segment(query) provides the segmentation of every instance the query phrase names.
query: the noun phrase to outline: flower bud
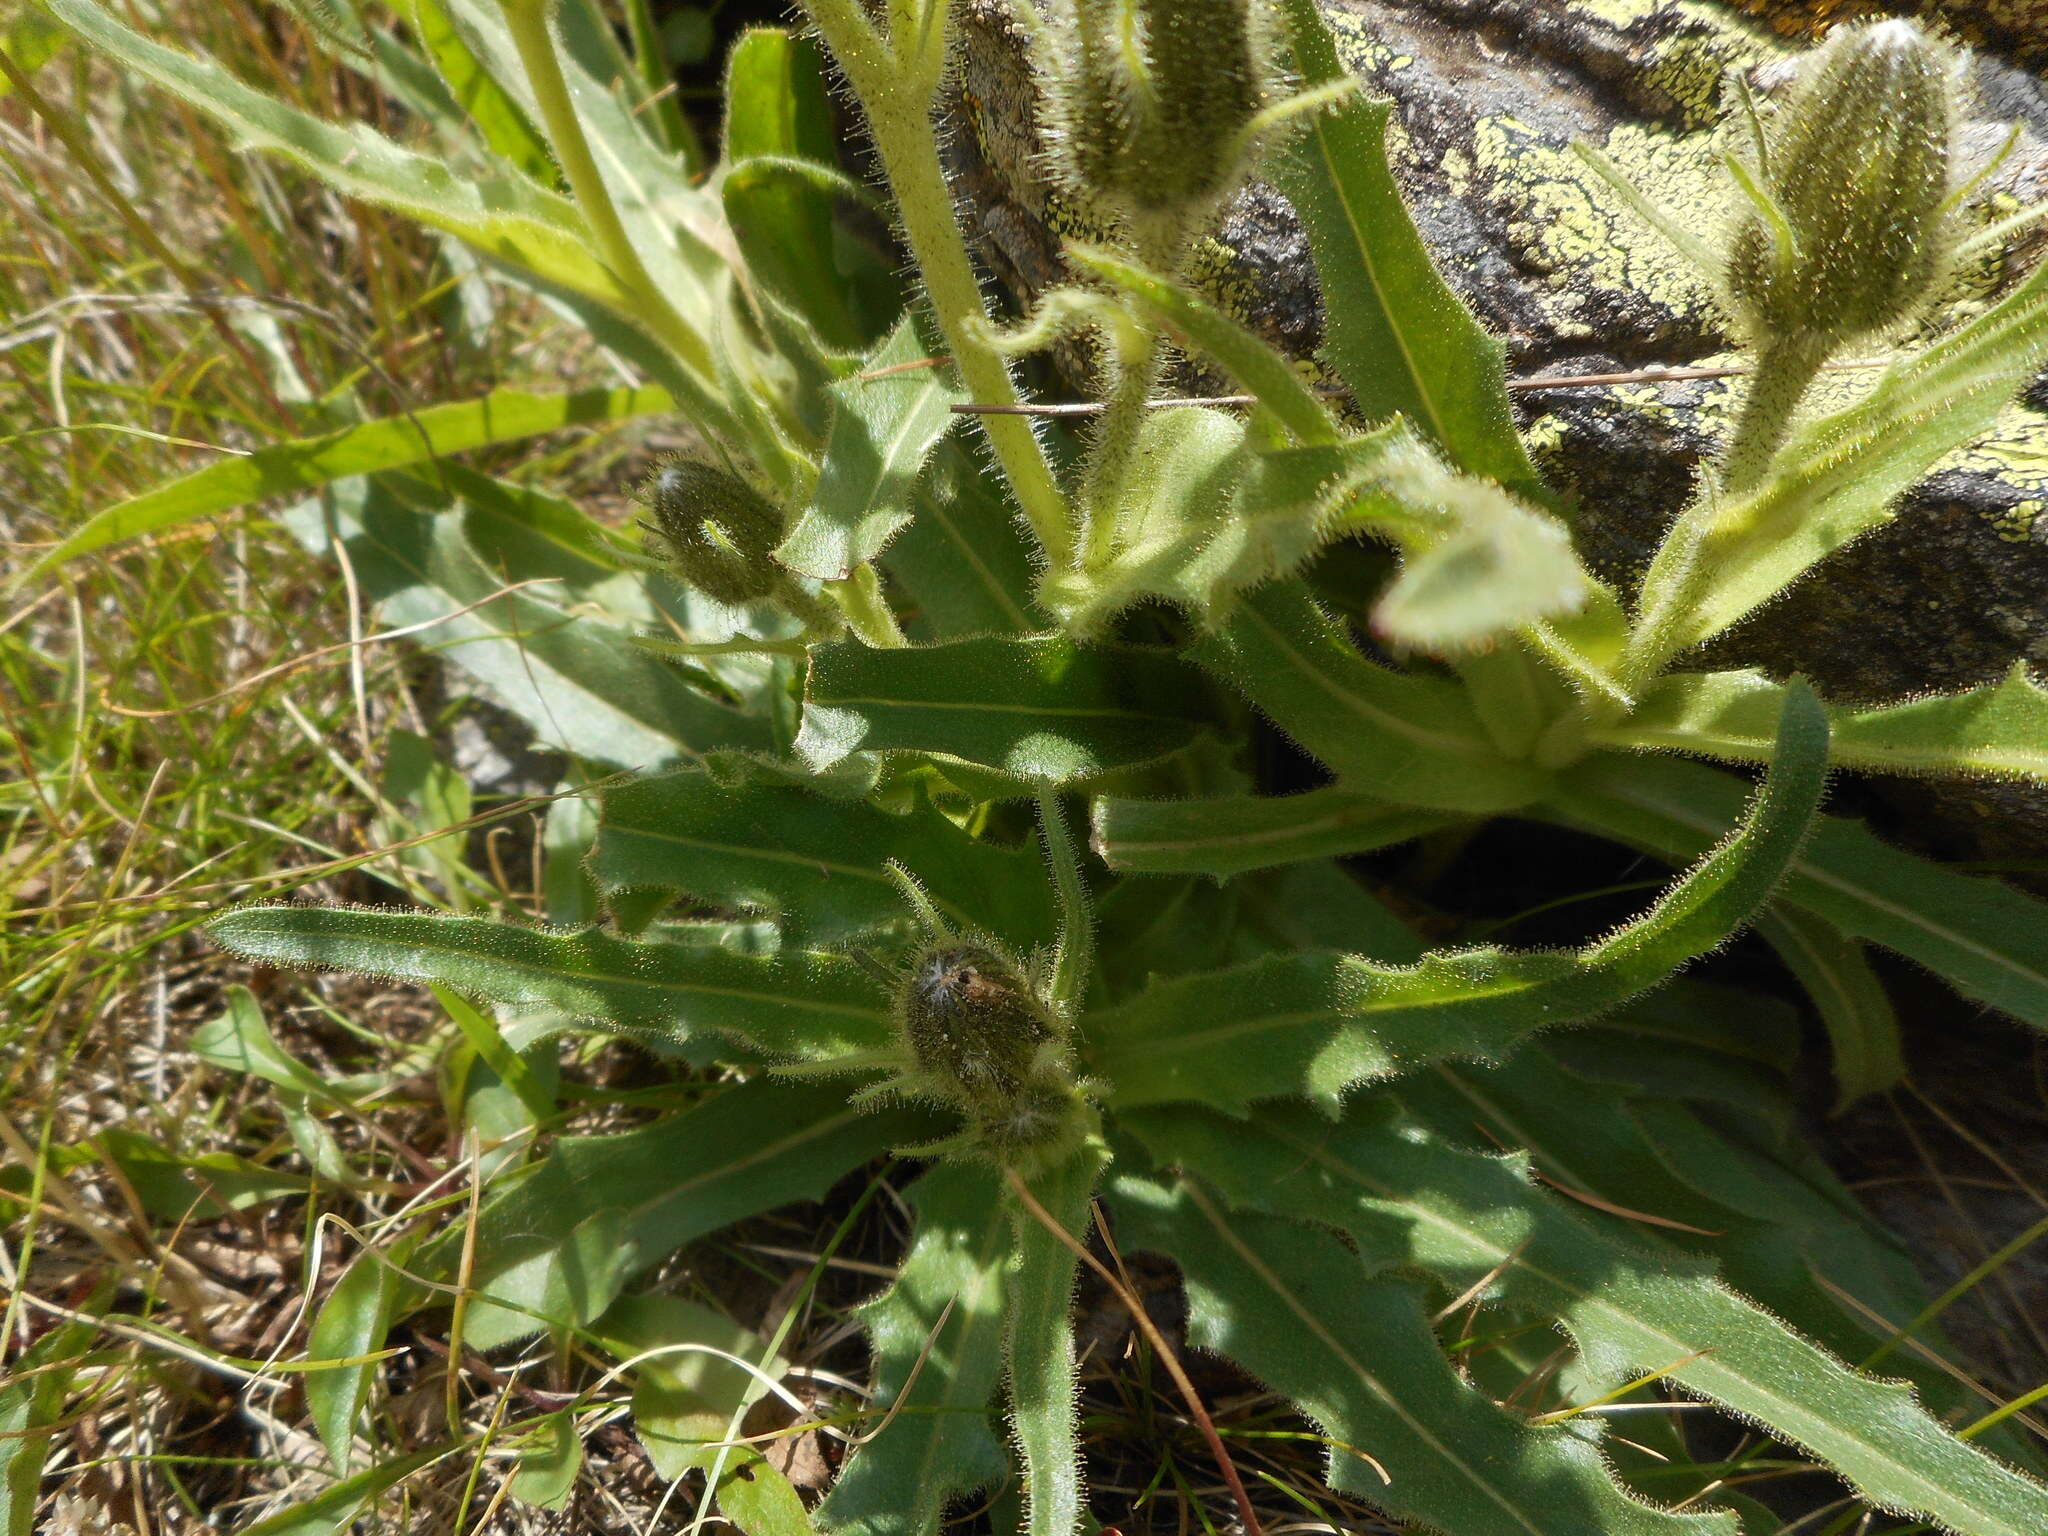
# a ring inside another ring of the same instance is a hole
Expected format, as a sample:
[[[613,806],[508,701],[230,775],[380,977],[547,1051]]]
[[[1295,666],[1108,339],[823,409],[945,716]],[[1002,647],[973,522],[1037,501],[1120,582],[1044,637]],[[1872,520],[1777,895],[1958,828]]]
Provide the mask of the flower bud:
[[[1244,170],[1244,131],[1268,99],[1270,45],[1249,0],[1067,0],[1050,85],[1063,172],[1078,191],[1101,199],[1133,223],[1182,222],[1205,213],[1234,189]]]
[[[770,554],[783,535],[782,520],[774,507],[741,479],[710,464],[676,457],[660,464],[641,494],[655,517],[655,527],[680,578],[718,601],[738,605],[760,600],[781,588],[783,576]]]
[[[951,943],[927,950],[914,962],[906,982],[901,1011],[906,1041],[918,1066],[975,1105],[1007,1099],[1022,1088],[1039,1047],[1056,1037],[1046,1012],[1014,965],[991,949],[974,943]]]
[[[1832,346],[1896,326],[1914,316],[1946,272],[1951,245],[1944,214],[1951,190],[1951,143],[1961,115],[1959,65],[1953,53],[1909,20],[1888,21],[1838,28],[1808,60],[1787,102],[1764,128],[1758,160],[1743,162],[1753,186],[1752,199],[1728,240],[1722,283],[1734,313],[1760,345],[1797,337]]]
[[[1046,1007],[1014,963],[987,944],[949,939],[927,948],[910,965],[898,1001],[905,1044],[932,1091],[967,1117],[974,1142],[1003,1160],[1024,1159],[1071,1138],[1088,1113],[1069,1066],[1063,1040]]]

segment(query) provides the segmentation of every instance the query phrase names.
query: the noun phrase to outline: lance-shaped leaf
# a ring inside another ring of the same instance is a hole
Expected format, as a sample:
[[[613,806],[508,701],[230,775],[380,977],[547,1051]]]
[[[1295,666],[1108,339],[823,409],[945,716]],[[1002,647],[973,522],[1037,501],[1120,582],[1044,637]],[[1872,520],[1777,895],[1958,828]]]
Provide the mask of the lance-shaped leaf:
[[[1774,948],[1811,999],[1827,1033],[1837,1090],[1835,1107],[1839,1112],[1867,1095],[1889,1091],[1903,1080],[1906,1074],[1899,1019],[1882,982],[1872,968],[1863,945],[1822,918],[1786,903],[1779,903],[1758,918],[1758,933]]]
[[[616,1298],[627,1281],[695,1238],[762,1211],[822,1195],[847,1172],[930,1129],[931,1118],[899,1109],[875,1115],[850,1109],[841,1086],[761,1078],[717,1093],[687,1111],[618,1135],[563,1137],[521,1179],[485,1203],[478,1220],[470,1275],[482,1298],[465,1319],[464,1340],[473,1347],[487,1348],[550,1326],[589,1324]],[[465,1233],[460,1226],[447,1230],[421,1252],[418,1272],[430,1277],[450,1275],[461,1256]]]
[[[1720,509],[1705,551],[1714,577],[1672,643],[1681,647],[1716,636],[1797,579],[1826,555],[1891,518],[1891,505],[1945,454],[1991,430],[2004,406],[2034,373],[2048,344],[2048,267],[2038,267],[2023,283],[1978,318],[1926,349],[1894,361],[1868,395],[1845,410],[1814,420],[1796,432],[1774,459],[1767,478],[1755,492]]]
[[[1842,933],[1896,950],[1939,974],[1965,995],[2048,1029],[2048,905],[1994,879],[1962,875],[1884,844],[1858,823],[1823,816],[1788,874],[1781,899],[1824,918]],[[1708,766],[1650,756],[1601,754],[1577,765],[1537,814],[1646,849],[1675,862],[1689,858],[1730,825],[1746,789],[1739,780]]]
[[[1028,1513],[1022,1536],[1073,1536],[1084,1512],[1081,1459],[1076,1417],[1077,1384],[1072,1311],[1077,1258],[1072,1250],[1011,1199],[1016,1225],[1017,1254],[1007,1288],[1006,1362],[1012,1432],[1024,1467]],[[1104,1159],[1090,1147],[1029,1182],[1043,1209],[1071,1235],[1085,1241],[1090,1224],[1090,1202]]]
[[[470,515],[450,509],[434,487],[394,477],[346,481],[331,492],[331,505],[312,500],[289,511],[284,521],[309,546],[324,551],[340,536],[363,594],[377,602],[380,619],[397,626],[421,626],[415,643],[427,644],[489,686],[496,698],[527,722],[543,742],[600,762],[641,768],[667,763],[718,747],[766,747],[769,725],[692,688],[678,671],[635,646],[626,633],[587,612],[574,614],[546,597],[550,587],[534,585],[510,592],[502,567],[511,552],[500,545],[488,559],[473,537],[480,530]],[[591,569],[588,561],[560,549],[545,564],[568,584]]]
[[[735,239],[753,276],[810,323],[827,346],[846,353],[863,349],[876,333],[864,321],[888,276],[872,256],[854,274],[845,271],[844,250],[835,240],[833,193],[755,157],[771,157],[785,165],[807,163],[837,174],[838,149],[822,51],[815,41],[779,28],[762,27],[745,30],[733,45],[727,63],[722,200]]]
[[[1371,423],[1401,414],[1443,447],[1455,464],[1470,472],[1527,491],[1540,483],[1514,426],[1505,391],[1503,344],[1485,332],[1444,282],[1414,224],[1388,162],[1385,137],[1392,104],[1355,94],[1316,114],[1275,156],[1271,172],[1300,215],[1315,261],[1326,320],[1325,357],[1342,377],[1361,416]],[[1306,87],[1326,86],[1349,78],[1329,29],[1313,0],[1283,0],[1296,68]]]
[[[976,635],[1028,632],[1036,627],[1029,600],[1033,576],[1031,553],[1002,496],[996,477],[986,475],[969,450],[956,440],[942,441],[913,490],[915,515],[881,559],[892,580],[916,602],[919,612],[906,621],[911,633],[921,639],[956,639]]]
[[[572,202],[520,176],[503,174],[481,178],[465,174],[439,157],[407,151],[364,124],[332,125],[249,87],[212,61],[163,46],[138,35],[90,0],[51,0],[49,10],[62,22],[130,68],[224,123],[243,145],[284,154],[343,193],[394,208],[428,226],[454,234],[486,254],[625,311],[632,300],[597,255]]]
[[[1487,949],[1429,955],[1414,967],[1394,967],[1328,951],[1276,956],[1233,969],[1166,980],[1086,1022],[1096,1064],[1122,1107],[1189,1098],[1234,1108],[1266,1096],[1302,1091],[1332,1099],[1351,1085],[1454,1057],[1499,1061],[1537,1030],[1588,1019],[1667,979],[1680,965],[1717,946],[1751,918],[1789,866],[1813,817],[1825,776],[1827,728],[1811,692],[1798,688],[1789,695],[1775,764],[1741,829],[1701,861],[1641,918],[1583,951],[1516,953]]]
[[[830,945],[877,928],[903,924],[911,915],[885,865],[895,859],[914,874],[943,912],[957,923],[984,929],[1024,948],[1052,937],[1051,891],[1040,859],[1029,849],[1010,850],[976,840],[928,805],[898,816],[861,803],[829,800],[800,789],[756,784],[725,785],[699,770],[629,781],[600,791],[601,822],[588,867],[607,888],[652,887],[672,889],[718,905],[762,910],[782,917],[785,938]]]
[[[992,1167],[949,1161],[926,1173],[906,1194],[918,1213],[917,1233],[893,1286],[861,1312],[876,1363],[872,1404],[878,1415],[896,1410],[886,1427],[853,1453],[816,1515],[821,1528],[851,1536],[934,1536],[948,1500],[988,1487],[1006,1471],[1007,1457],[989,1422],[989,1405],[997,1387],[1003,1351],[1005,1274],[1015,1242],[1012,1215]]]
[[[1974,775],[2048,782],[2048,690],[2033,681],[2024,662],[2016,662],[2000,684],[1870,708],[1832,707],[1833,755],[1837,764],[1876,773]],[[1633,714],[1593,738],[1616,746],[1657,748],[1741,761],[1765,761],[1783,687],[1757,670],[1667,675],[1650,688]]]
[[[598,390],[552,395],[501,389],[474,401],[450,402],[360,424],[313,437],[272,444],[247,455],[224,459],[102,509],[24,571],[19,581],[26,582],[72,558],[125,541],[244,506],[283,493],[313,489],[348,476],[427,462],[480,447],[521,439],[576,425],[611,422],[673,409],[673,400],[663,388],[647,386],[638,389]]]
[[[222,915],[207,929],[217,941],[240,956],[279,965],[338,969],[408,981],[438,983],[471,997],[516,1007],[547,1008],[617,1028],[677,1041],[707,1030],[778,1056],[819,1059],[881,1047],[890,1037],[887,1000],[858,964],[833,956],[797,950],[759,957],[717,947],[627,942],[596,931],[552,931],[429,913],[337,908],[248,906]]]
[[[830,387],[833,414],[815,492],[792,530],[775,552],[775,558],[799,574],[832,581],[847,578],[856,566],[877,556],[913,515],[912,490],[930,453],[956,419],[949,407],[968,398],[944,366],[927,366],[928,350],[911,315],[906,315],[882,346],[864,362],[861,372]]]
[[[1221,878],[1278,865],[1367,852],[1403,842],[1458,823],[1459,817],[1441,812],[1402,806],[1336,786],[1294,795],[1158,801],[1103,797],[1093,803],[1093,847],[1111,868],[1126,873],[1207,875]]]
[[[1362,1499],[1401,1520],[1473,1536],[1735,1536],[1734,1517],[1706,1508],[1683,1514],[1654,1509],[1620,1487],[1596,1445],[1563,1426],[1540,1427],[1497,1405],[1452,1369],[1428,1320],[1417,1283],[1367,1276],[1355,1254],[1329,1232],[1247,1210],[1230,1212],[1191,1181],[1125,1178],[1112,1186],[1122,1242],[1174,1257],[1188,1289],[1190,1342],[1229,1357],[1299,1407],[1329,1438],[1327,1478],[1332,1490]]]
[[[1243,693],[1286,734],[1360,791],[1400,804],[1479,814],[1514,809],[1544,795],[1550,776],[1530,764],[1501,757],[1463,689],[1434,679],[1401,674],[1365,658],[1299,581],[1282,579],[1251,593],[1222,626],[1189,649],[1192,658]]]
[[[797,752],[820,771],[856,750],[908,751],[964,763],[1027,783],[1068,783],[1169,755],[1191,744],[1211,712],[1198,674],[1168,652],[1121,646],[1082,647],[1061,635],[1013,639],[986,637],[923,647],[873,649],[852,640],[813,646]]]
[[[1872,1503],[1979,1536],[2030,1536],[2048,1526],[2048,1489],[1954,1437],[1918,1406],[1908,1386],[1864,1377],[1714,1280],[1707,1265],[1669,1254],[1649,1255],[1597,1232],[1529,1181],[1524,1161],[1457,1151],[1365,1104],[1338,1126],[1324,1126],[1291,1110],[1262,1111],[1250,1125],[1199,1110],[1147,1111],[1129,1123],[1159,1161],[1190,1169],[1224,1189],[1233,1205],[1335,1224],[1352,1237],[1367,1268],[1417,1268],[1438,1275],[1453,1295],[1479,1285],[1485,1298],[1563,1321],[1595,1374],[1615,1381],[1657,1372],[1826,1461]]]

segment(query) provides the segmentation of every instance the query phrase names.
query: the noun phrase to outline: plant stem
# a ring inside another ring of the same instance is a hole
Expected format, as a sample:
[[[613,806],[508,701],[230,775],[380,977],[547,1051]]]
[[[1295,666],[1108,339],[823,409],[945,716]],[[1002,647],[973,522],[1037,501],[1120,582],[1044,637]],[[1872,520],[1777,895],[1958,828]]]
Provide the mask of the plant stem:
[[[894,195],[901,225],[962,382],[976,401],[1000,406],[1020,403],[1007,363],[979,329],[987,317],[979,285],[959,228],[932,121],[932,102],[943,74],[946,43],[942,28],[921,17],[920,35],[902,42],[919,50],[918,57],[903,58],[882,40],[855,0],[805,0],[805,6],[858,95]],[[1067,564],[1073,551],[1071,511],[1027,418],[989,414],[979,420],[1025,517],[1054,568]]]
[[[826,582],[823,589],[837,605],[856,634],[872,648],[902,648],[906,640],[882,592],[879,580],[872,565],[863,563],[845,580]]]
[[[1046,785],[1038,790],[1037,801],[1045,852],[1059,900],[1060,926],[1051,987],[1053,1004],[1063,1019],[1071,1016],[1083,998],[1092,967],[1093,927],[1078,855],[1053,787]]]
[[[1786,438],[1799,403],[1833,349],[1829,341],[1808,335],[1798,335],[1771,341],[1758,353],[1747,395],[1721,466],[1722,489],[1729,497],[1746,494],[1762,480],[1773,456]]]
[[[601,255],[623,287],[639,300],[642,312],[625,317],[648,328],[683,365],[704,378],[715,377],[716,369],[707,341],[680,314],[652,278],[627,233],[594,158],[559,61],[550,21],[554,0],[501,0],[503,13],[558,162]]]

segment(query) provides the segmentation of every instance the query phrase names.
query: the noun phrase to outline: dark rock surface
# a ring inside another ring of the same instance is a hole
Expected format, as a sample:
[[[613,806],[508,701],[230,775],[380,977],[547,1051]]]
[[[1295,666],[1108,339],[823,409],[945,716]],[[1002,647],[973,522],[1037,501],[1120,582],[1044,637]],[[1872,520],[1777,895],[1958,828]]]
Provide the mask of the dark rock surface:
[[[1761,90],[1784,78],[1809,24],[1878,5],[1772,4],[1764,21],[1704,0],[1325,0],[1351,65],[1395,104],[1394,156],[1421,230],[1451,283],[1508,347],[1510,372],[1525,379],[1730,363],[1731,341],[1701,282],[1568,151],[1573,139],[1591,139],[1663,204],[1705,229],[1722,216],[1715,126],[1724,74],[1743,68]],[[1901,502],[1894,521],[1826,562],[1794,591],[1715,644],[1712,663],[1804,672],[1840,701],[1880,701],[1995,682],[2019,658],[2048,671],[2048,380],[2042,380],[1987,438],[1952,456]],[[1697,461],[1718,442],[1740,380],[1517,390],[1523,428],[1551,482],[1569,494],[1587,558],[1607,577],[1628,586],[1688,492]],[[954,165],[963,202],[989,268],[1021,300],[1058,281],[1060,237],[1088,224],[1045,180],[1031,80],[1003,0],[969,0]],[[1209,290],[1294,356],[1313,355],[1322,321],[1308,249],[1283,198],[1256,182],[1231,205],[1196,271]],[[2020,147],[1991,182],[1986,220],[2048,195],[2048,86],[2020,60],[2034,36],[2035,0],[1994,0],[1968,9],[1990,47],[1975,59],[1979,115],[1970,139],[1989,153],[2016,118],[2024,127]],[[1909,832],[1980,858],[2048,857],[2048,793],[2011,785],[1897,785]],[[1929,328],[1956,324],[2004,291],[2048,243],[2037,235],[1960,278]],[[1846,400],[1872,375],[1842,369],[1822,387]]]

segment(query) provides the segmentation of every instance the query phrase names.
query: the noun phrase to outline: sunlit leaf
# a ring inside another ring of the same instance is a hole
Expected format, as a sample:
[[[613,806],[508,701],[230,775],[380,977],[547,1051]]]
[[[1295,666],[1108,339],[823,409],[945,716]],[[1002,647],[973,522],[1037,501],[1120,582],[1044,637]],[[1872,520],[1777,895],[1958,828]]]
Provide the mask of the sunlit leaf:
[[[1826,730],[1817,701],[1805,692],[1789,698],[1775,765],[1738,835],[1724,842],[1636,921],[1581,951],[1513,952],[1489,949],[1433,954],[1408,969],[1317,950],[1283,955],[1228,970],[1159,981],[1127,1003],[1091,1015],[1083,1028],[1095,1045],[1094,1065],[1123,1107],[1192,1098],[1231,1108],[1275,1094],[1307,1092],[1328,1099],[1354,1084],[1452,1057],[1499,1061],[1530,1033],[1595,1016],[1664,981],[1681,964],[1717,946],[1754,915],[1798,851],[1818,802],[1825,774]]]

